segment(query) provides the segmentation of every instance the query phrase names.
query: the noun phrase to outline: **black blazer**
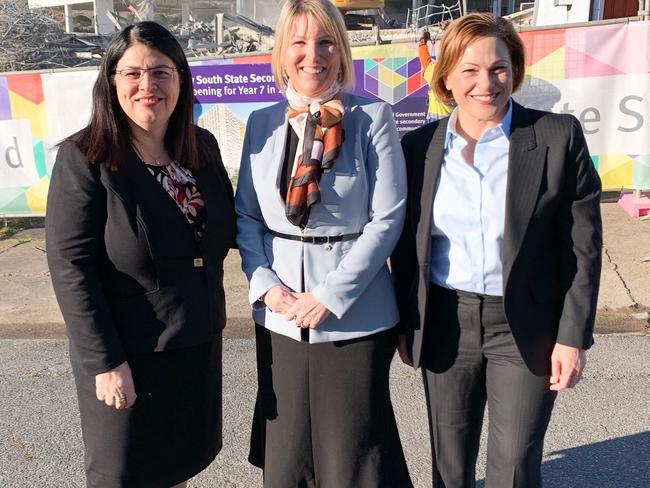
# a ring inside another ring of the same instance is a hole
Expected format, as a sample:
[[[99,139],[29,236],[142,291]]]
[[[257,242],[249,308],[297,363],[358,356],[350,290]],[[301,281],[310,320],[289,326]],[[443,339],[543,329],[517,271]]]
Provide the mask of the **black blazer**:
[[[200,145],[208,157],[204,167],[193,172],[206,206],[207,224],[203,238],[197,242],[186,218],[173,200],[147,170],[133,150],[129,155],[132,160],[126,169],[110,170],[102,163],[88,163],[79,148],[69,140],[60,146],[54,166],[48,196],[46,226],[47,257],[55,293],[64,317],[70,342],[72,359],[80,361],[91,375],[113,369],[127,358],[127,353],[142,353],[186,347],[209,341],[226,324],[223,282],[223,260],[234,242],[236,228],[232,187],[222,163],[216,139],[207,131],[197,128]]]
[[[506,317],[524,361],[533,373],[540,375],[550,373],[550,356],[555,343],[586,349],[591,347],[601,266],[602,230],[600,211],[600,180],[591,160],[579,122],[572,116],[554,114],[525,108],[514,102],[510,142],[503,255],[503,297]],[[414,367],[421,364],[423,337],[435,340],[435,328],[426,321],[433,203],[443,157],[447,118],[424,126],[406,135],[402,141],[407,167],[409,187],[406,222],[401,238],[391,258],[402,327],[412,348]]]

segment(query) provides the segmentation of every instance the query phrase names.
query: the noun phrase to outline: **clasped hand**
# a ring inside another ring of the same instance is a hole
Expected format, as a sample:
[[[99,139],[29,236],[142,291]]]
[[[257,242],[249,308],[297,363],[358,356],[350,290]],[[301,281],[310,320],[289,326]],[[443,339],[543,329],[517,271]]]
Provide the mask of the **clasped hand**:
[[[265,304],[272,312],[284,315],[287,320],[295,322],[298,327],[305,328],[317,328],[322,322],[331,312],[315,298],[311,292],[300,293],[294,292],[282,285],[276,285],[267,291],[263,300]]]

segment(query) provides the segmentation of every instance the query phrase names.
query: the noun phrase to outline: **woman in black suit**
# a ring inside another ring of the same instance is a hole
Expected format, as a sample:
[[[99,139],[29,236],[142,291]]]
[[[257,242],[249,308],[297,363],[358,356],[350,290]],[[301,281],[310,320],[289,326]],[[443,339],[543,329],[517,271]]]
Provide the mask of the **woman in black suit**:
[[[235,226],[232,188],[221,160],[217,142],[211,134],[193,125],[193,91],[189,67],[181,46],[167,30],[154,22],[143,22],[127,27],[110,41],[94,87],[92,116],[88,126],[60,144],[49,190],[46,225],[47,256],[56,295],[66,323],[72,367],[76,381],[85,450],[87,485],[95,487],[185,487],[186,481],[210,464],[221,447],[221,331],[226,322],[223,283],[223,260],[234,242]]]
[[[579,122],[570,115],[549,113],[522,107],[510,98],[524,78],[524,46],[508,20],[477,12],[457,19],[445,31],[432,83],[438,99],[456,104],[451,116],[407,134],[402,141],[408,172],[408,197],[406,223],[392,259],[401,324],[405,332],[399,351],[405,360],[423,368],[434,458],[434,487],[467,488],[475,486],[475,470],[485,406],[490,406],[485,486],[492,488],[540,488],[544,436],[558,391],[577,384],[585,364],[585,350],[591,347],[601,262],[600,181],[589,154]]]

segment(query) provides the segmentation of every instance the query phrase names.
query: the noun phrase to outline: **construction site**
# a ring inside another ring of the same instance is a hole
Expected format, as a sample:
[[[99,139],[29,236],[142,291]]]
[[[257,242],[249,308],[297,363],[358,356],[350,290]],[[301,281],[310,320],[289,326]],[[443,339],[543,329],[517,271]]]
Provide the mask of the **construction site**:
[[[141,20],[154,20],[168,27],[186,48],[188,57],[226,55],[270,50],[273,42],[273,32],[282,0],[143,0],[139,1],[117,0],[95,0],[91,2],[76,0],[30,0],[26,2],[0,2],[0,17],[7,19],[8,30],[0,47],[9,65],[0,67],[0,71],[12,71],[96,65],[111,35],[126,25]],[[458,17],[463,11],[478,10],[498,11],[506,15],[521,16],[521,12],[529,11],[531,15],[523,15],[523,21],[528,22],[532,14],[532,2],[510,1],[505,9],[499,1],[432,1],[426,4],[400,0],[332,0],[344,14],[353,43],[375,43],[388,42],[395,38],[412,38],[415,30]],[[35,43],[33,53],[22,57],[12,51]]]
[[[282,0],[95,0],[23,0],[18,2],[0,1],[0,24],[6,24],[6,33],[0,41],[0,52],[3,60],[0,72],[94,66],[98,64],[110,36],[128,24],[143,20],[155,20],[172,31],[184,47],[189,58],[204,57],[225,57],[269,51],[273,46],[274,30]],[[423,29],[430,29],[435,36],[441,25],[467,12],[484,11],[507,17],[522,29],[575,22],[587,22],[642,15],[644,0],[552,0],[548,2],[513,0],[330,0],[343,12],[352,46],[414,41]]]

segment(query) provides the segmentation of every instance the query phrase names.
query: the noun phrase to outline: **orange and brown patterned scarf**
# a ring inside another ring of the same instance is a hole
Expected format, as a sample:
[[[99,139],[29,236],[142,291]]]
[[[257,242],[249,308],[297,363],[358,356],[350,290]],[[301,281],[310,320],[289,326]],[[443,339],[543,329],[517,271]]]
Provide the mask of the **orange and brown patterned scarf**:
[[[285,93],[290,106],[288,112],[289,122],[299,138],[298,146],[286,198],[286,216],[291,223],[304,228],[308,220],[311,205],[320,201],[319,181],[322,173],[331,169],[338,154],[343,140],[343,130],[342,119],[344,112],[344,106],[338,98],[341,87],[336,81],[325,93],[315,98],[304,97],[296,92],[289,83]]]

